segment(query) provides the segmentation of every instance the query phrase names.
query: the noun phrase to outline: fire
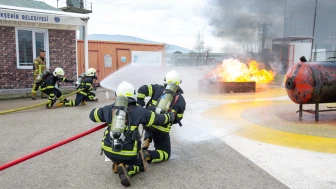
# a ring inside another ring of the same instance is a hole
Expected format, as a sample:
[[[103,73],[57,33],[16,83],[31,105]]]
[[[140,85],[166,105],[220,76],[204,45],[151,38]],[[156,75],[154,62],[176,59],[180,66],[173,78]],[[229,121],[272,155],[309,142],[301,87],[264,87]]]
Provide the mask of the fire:
[[[249,82],[254,81],[258,83],[269,83],[274,80],[275,73],[271,71],[268,71],[264,69],[259,70],[259,63],[255,60],[248,62],[248,66],[245,64],[241,62],[236,59],[224,59],[221,65],[218,65],[208,76],[208,78],[213,78],[215,77],[217,81],[224,82]]]

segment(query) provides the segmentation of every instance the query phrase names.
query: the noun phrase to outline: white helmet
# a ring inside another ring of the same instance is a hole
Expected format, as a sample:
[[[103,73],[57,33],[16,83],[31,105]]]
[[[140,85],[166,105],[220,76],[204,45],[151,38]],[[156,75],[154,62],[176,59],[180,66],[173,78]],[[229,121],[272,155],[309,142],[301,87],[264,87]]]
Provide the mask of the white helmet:
[[[116,96],[123,96],[135,98],[135,93],[136,95],[135,89],[133,85],[125,81],[124,81],[120,84],[119,84],[116,90]]]
[[[86,76],[96,76],[96,69],[92,68],[89,68],[86,73]]]
[[[168,72],[165,77],[164,80],[166,83],[170,83],[172,82],[178,85],[180,85],[182,81],[180,78],[179,74],[174,70],[172,70]]]
[[[64,76],[64,70],[62,68],[58,67],[54,70],[53,74],[55,77],[58,76]]]

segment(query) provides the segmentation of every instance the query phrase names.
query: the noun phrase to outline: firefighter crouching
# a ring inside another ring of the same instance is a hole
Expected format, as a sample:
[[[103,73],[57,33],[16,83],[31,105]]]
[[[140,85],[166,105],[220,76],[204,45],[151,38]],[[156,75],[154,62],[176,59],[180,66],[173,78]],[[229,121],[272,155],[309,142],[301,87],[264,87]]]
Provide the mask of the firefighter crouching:
[[[96,94],[91,92],[93,89],[94,91],[98,88],[97,87],[94,83],[94,82],[97,78],[96,74],[96,70],[93,68],[89,68],[87,72],[86,73],[82,73],[79,77],[75,85],[77,90],[82,89],[84,90],[76,94],[76,100],[70,100],[65,102],[61,102],[57,104],[58,107],[65,106],[77,106],[80,104],[85,105],[86,103],[86,101],[97,101],[98,99],[96,96]]]
[[[34,72],[33,73],[34,81],[35,81],[38,76],[43,73],[43,72],[46,68],[46,63],[45,56],[46,54],[44,50],[40,50],[39,58],[38,56],[33,62],[33,68]],[[36,95],[38,88],[36,90],[35,84],[36,83],[34,83],[32,89],[31,96],[32,100],[36,100]],[[46,94],[41,91],[41,98],[47,98],[47,94]]]
[[[141,124],[149,128],[153,125],[162,125],[174,121],[175,117],[172,113],[161,114],[157,114],[140,106],[137,105],[135,98],[136,92],[133,85],[125,81],[124,81],[116,88],[116,100],[114,104],[105,106],[100,108],[93,109],[90,114],[90,119],[95,122],[104,122],[109,123],[102,140],[102,149],[107,157],[112,161],[112,169],[114,173],[118,173],[122,185],[127,186],[131,186],[130,177],[140,171],[143,172],[147,170],[147,163],[141,149],[141,140],[138,126]]]
[[[60,102],[63,103],[67,101],[67,100],[63,95],[61,91],[55,87],[56,82],[60,81],[67,82],[75,82],[72,80],[70,80],[64,77],[64,71],[63,69],[58,67],[53,71],[55,72],[50,72],[49,70],[45,70],[42,74],[39,75],[35,81],[35,86],[34,90],[36,90],[40,87],[41,92],[45,93],[49,95],[48,100],[48,104],[46,104],[46,108],[52,108],[57,99],[60,99]]]
[[[148,128],[145,128],[145,132],[144,143],[142,149],[144,150],[144,154],[148,163],[157,163],[162,162],[168,160],[171,154],[171,144],[170,137],[169,133],[172,125],[178,123],[182,126],[180,121],[182,120],[184,111],[186,107],[186,103],[184,97],[182,96],[183,92],[179,86],[182,82],[178,73],[174,69],[166,74],[164,81],[167,82],[163,85],[155,84],[145,85],[141,86],[138,90],[137,99],[138,104],[145,107],[145,97],[152,97],[149,101],[146,106],[146,108],[156,112],[156,113],[163,112],[173,112],[176,116],[174,123],[170,123],[154,125]],[[155,150],[147,150],[152,140],[154,141]]]

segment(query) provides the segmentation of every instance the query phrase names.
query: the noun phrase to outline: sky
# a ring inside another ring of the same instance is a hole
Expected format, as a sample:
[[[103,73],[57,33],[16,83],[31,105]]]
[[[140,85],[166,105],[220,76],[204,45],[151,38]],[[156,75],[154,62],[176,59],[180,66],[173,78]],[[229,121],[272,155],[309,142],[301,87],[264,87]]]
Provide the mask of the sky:
[[[206,13],[207,1],[205,0],[167,0],[163,1],[151,0],[95,0],[91,0],[93,3],[93,13],[89,14],[90,18],[88,32],[90,34],[116,34],[127,35],[155,41],[159,42],[168,43],[191,49],[195,46],[197,33],[201,31],[204,27],[204,41],[206,46],[210,46],[213,50],[213,52],[220,52],[224,42],[212,35],[213,29],[211,26],[206,26],[210,23],[205,14]],[[56,0],[42,0],[45,2],[55,7],[56,7]],[[60,0],[60,2],[66,2],[66,0]]]

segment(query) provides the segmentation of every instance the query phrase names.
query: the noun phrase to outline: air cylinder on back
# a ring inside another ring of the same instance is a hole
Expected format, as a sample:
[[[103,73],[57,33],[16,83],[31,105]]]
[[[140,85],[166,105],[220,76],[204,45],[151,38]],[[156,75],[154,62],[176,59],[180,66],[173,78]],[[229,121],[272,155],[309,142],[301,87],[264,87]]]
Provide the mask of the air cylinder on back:
[[[290,67],[287,72],[285,78],[285,88],[288,95],[290,99],[294,102],[298,104],[306,104],[327,103],[336,102],[336,62],[307,62],[303,63],[298,63]]]

